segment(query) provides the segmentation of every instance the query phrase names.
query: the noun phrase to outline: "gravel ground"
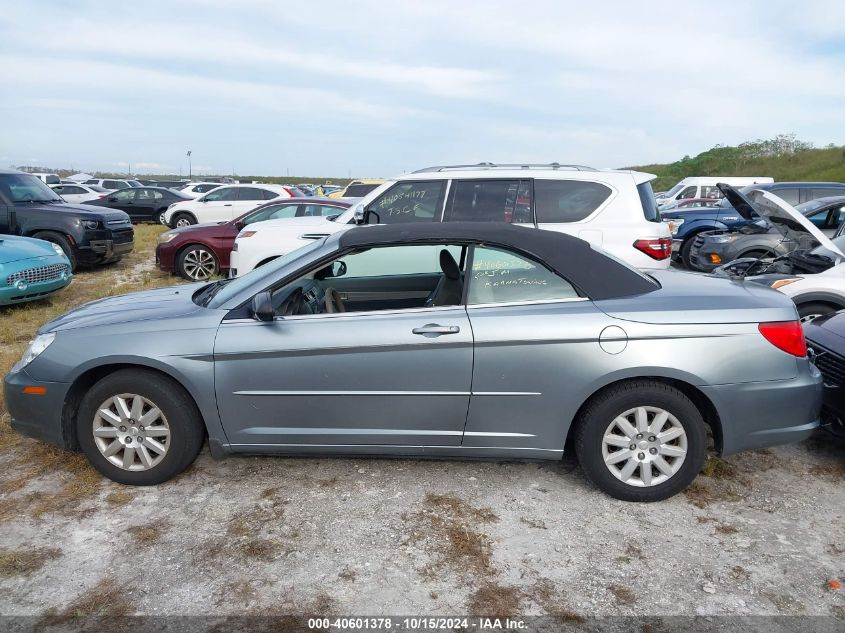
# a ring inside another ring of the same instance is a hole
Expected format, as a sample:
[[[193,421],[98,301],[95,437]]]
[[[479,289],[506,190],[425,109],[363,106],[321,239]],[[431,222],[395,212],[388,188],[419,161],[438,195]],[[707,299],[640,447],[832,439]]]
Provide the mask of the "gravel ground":
[[[570,621],[601,615],[689,615],[764,614],[845,616],[845,594],[827,586],[830,579],[845,578],[845,446],[821,434],[801,444],[708,461],[704,472],[687,492],[663,503],[640,505],[614,501],[589,485],[571,458],[555,464],[427,461],[371,459],[232,458],[216,462],[205,451],[192,469],[172,482],[155,488],[126,488],[101,479],[78,457],[26,439],[0,462],[0,614],[40,616],[44,623],[60,623],[77,614],[430,614],[553,614]]]

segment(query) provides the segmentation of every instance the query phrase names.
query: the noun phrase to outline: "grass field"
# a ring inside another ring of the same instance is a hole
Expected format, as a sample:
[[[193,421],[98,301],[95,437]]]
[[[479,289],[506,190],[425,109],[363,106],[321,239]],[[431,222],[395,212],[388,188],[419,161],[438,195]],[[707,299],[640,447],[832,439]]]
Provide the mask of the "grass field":
[[[40,326],[52,319],[84,303],[109,296],[181,283],[182,279],[159,271],[154,264],[154,254],[157,236],[167,227],[156,225],[135,225],[135,247],[132,253],[115,264],[97,268],[79,270],[68,287],[48,299],[0,309],[0,371],[4,376],[20,357]],[[66,470],[82,476],[79,481],[97,482],[100,478],[80,455],[65,453],[42,443],[29,440],[12,431],[4,398],[0,395],[0,461],[4,471],[0,478],[0,508],[0,516],[14,511],[17,504],[8,502],[4,497],[20,487],[34,470],[55,469]],[[69,487],[44,493],[36,499],[36,507],[48,508],[57,504],[70,503],[79,495],[84,495],[89,488],[76,482]]]

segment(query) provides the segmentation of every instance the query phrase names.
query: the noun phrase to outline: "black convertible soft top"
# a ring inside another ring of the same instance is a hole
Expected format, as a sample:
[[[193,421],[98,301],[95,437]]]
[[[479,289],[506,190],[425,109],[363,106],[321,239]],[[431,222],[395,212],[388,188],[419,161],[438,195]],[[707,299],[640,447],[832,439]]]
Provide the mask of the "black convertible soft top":
[[[500,247],[522,253],[542,263],[569,281],[584,295],[593,300],[613,299],[647,293],[658,289],[658,284],[622,263],[591,247],[588,242],[563,233],[493,222],[416,222],[400,224],[360,226],[340,233],[338,241],[341,248],[362,248],[393,244],[440,243],[481,244]]]

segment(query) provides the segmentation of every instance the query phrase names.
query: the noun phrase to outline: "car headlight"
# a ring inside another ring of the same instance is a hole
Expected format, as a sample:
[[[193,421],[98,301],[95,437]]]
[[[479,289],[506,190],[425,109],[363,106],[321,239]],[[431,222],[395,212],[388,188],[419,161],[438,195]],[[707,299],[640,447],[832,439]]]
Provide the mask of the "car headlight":
[[[65,254],[63,250],[58,244],[52,243],[51,244],[51,245],[56,253],[56,254],[64,256]]]
[[[166,231],[158,236],[157,241],[158,244],[168,243],[176,237],[178,233],[171,231]]]
[[[680,218],[678,219],[671,219],[667,220],[667,222],[671,235],[676,235],[681,225],[683,224],[685,220]]]
[[[99,221],[87,220],[81,220],[80,223],[85,229],[93,230],[97,229],[99,225]]]
[[[719,235],[711,236],[710,239],[713,243],[729,243],[736,240],[741,236],[735,235],[726,234],[724,235]]]
[[[37,335],[30,343],[19,362],[15,364],[11,371],[15,372],[19,371],[25,367],[46,350],[49,345],[54,341],[56,334],[51,332],[45,334]]]
[[[778,289],[782,287],[793,283],[799,281],[803,279],[803,277],[795,277],[791,278],[780,279],[775,281],[770,285],[774,289]]]

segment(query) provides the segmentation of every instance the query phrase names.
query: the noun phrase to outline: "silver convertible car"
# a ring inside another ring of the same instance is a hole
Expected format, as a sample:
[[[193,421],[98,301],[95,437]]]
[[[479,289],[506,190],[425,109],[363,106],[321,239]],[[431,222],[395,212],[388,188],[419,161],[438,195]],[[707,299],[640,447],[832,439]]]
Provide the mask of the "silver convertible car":
[[[710,441],[724,454],[804,439],[817,427],[822,385],[820,373],[808,359],[795,307],[786,296],[762,286],[673,271],[645,275],[572,236],[500,224],[455,222],[361,227],[314,241],[242,278],[149,291],[104,299],[80,307],[43,326],[21,360],[4,379],[14,429],[69,449],[81,449],[101,473],[122,484],[155,485],[190,466],[207,436],[211,454],[335,454],[559,460],[570,439],[584,472],[604,492],[623,500],[656,501],[679,492],[697,476]]]

